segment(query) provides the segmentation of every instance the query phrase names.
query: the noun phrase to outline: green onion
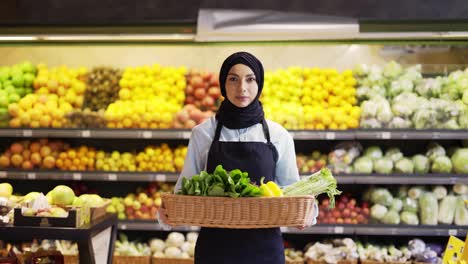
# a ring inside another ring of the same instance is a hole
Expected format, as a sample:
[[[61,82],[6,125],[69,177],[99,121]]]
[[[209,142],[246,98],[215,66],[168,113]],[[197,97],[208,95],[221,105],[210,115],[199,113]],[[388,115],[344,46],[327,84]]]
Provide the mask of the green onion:
[[[317,196],[323,193],[327,193],[327,194],[330,199],[330,208],[334,208],[335,204],[335,195],[342,194],[337,188],[337,182],[328,168],[322,168],[321,170],[295,183],[284,188],[284,194],[288,196],[309,195]]]

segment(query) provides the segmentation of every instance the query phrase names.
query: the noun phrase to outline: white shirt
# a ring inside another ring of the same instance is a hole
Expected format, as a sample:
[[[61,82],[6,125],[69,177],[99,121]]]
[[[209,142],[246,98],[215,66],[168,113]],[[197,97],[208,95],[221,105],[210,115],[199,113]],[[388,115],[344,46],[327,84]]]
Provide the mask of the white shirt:
[[[190,139],[183,169],[179,177],[175,188],[175,192],[180,190],[182,178],[185,177],[190,178],[194,175],[199,174],[202,170],[206,170],[208,153],[215,134],[217,122],[214,116],[193,128]],[[278,154],[278,159],[276,165],[276,181],[278,185],[283,186],[289,185],[299,180],[299,175],[296,160],[296,156],[294,142],[287,130],[277,123],[266,119],[269,130],[271,141],[277,150]],[[264,133],[263,128],[261,123],[242,129],[230,129],[223,126],[220,135],[220,141],[241,142],[267,142]]]

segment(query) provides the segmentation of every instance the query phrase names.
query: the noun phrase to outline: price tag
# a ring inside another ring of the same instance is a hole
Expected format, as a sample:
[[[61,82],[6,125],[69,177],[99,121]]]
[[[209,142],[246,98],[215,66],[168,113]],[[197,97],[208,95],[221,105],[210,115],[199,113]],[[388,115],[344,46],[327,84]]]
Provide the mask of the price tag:
[[[161,182],[165,182],[167,179],[166,175],[162,174],[156,174],[156,181]]]
[[[191,133],[192,132],[182,132],[182,135],[181,135],[183,139],[190,139]]]
[[[450,177],[449,179],[449,183],[452,184],[457,184],[457,179],[458,181],[457,177]]]
[[[189,230],[193,231],[197,231],[200,229],[196,226],[191,226],[190,225]]]
[[[89,138],[91,135],[91,134],[90,130],[85,130],[81,131],[81,137],[85,138]]]
[[[72,176],[73,180],[81,180],[82,178],[82,174],[80,173],[73,173]]]
[[[448,231],[448,235],[453,236],[457,236],[458,233],[456,229],[449,229]]]
[[[143,138],[147,139],[152,138],[152,132],[150,131],[143,131],[142,134],[142,138]]]
[[[334,229],[334,233],[337,234],[343,234],[344,232],[344,227],[342,226],[335,226]]]
[[[330,140],[334,140],[336,139],[336,135],[335,132],[326,132],[325,135],[325,139]]]
[[[440,137],[440,132],[433,132],[432,134],[432,138],[435,139],[439,139]]]
[[[286,227],[280,227],[280,231],[283,233],[288,232],[288,228]]]
[[[119,228],[122,230],[126,230],[127,229],[127,225],[125,224],[121,224]]]
[[[31,137],[32,135],[32,130],[28,129],[24,129],[22,135],[23,133],[23,137]]]
[[[117,175],[115,174],[108,174],[108,180],[111,181],[117,181]]]
[[[34,173],[27,173],[27,179],[31,179],[32,180],[36,179],[36,174]]]
[[[5,171],[0,171],[0,178],[6,178],[7,176],[7,172]]]
[[[384,139],[391,139],[391,132],[382,132],[381,134],[381,138]]]

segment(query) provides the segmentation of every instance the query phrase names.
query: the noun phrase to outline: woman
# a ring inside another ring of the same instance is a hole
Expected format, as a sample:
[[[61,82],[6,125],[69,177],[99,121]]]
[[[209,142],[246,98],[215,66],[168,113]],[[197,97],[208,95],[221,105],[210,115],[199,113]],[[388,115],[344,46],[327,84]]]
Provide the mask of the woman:
[[[221,104],[216,116],[193,128],[189,144],[188,151],[183,170],[176,185],[176,191],[180,189],[181,180],[184,176],[188,178],[205,170],[212,173],[216,166],[220,164],[227,170],[239,169],[248,172],[251,180],[259,185],[261,176],[265,176],[265,181],[275,181],[283,187],[299,180],[293,139],[283,127],[276,123],[265,119],[263,109],[259,99],[263,88],[264,72],[261,62],[254,56],[246,52],[239,52],[231,55],[225,60],[221,68],[219,77],[221,92],[225,99]],[[284,264],[285,260],[282,235],[279,228],[248,229],[201,228],[195,250],[195,264],[222,264],[232,263],[239,264],[249,263],[262,264]],[[164,208],[158,213],[165,220]]]

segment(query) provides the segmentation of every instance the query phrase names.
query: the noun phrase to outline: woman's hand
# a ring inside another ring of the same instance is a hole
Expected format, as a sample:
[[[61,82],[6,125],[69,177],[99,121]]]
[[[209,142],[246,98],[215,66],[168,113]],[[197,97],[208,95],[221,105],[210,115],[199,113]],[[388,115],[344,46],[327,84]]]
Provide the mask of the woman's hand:
[[[160,204],[162,205],[158,208],[157,214],[157,218],[160,225],[164,230],[169,230],[174,226],[168,222],[166,210],[164,206],[164,204]]]
[[[308,227],[312,226],[316,224],[316,218],[318,217],[319,211],[318,206],[316,201],[313,206],[313,213],[311,214],[310,215],[306,221],[306,224],[300,226],[295,227],[300,230],[303,230]]]

